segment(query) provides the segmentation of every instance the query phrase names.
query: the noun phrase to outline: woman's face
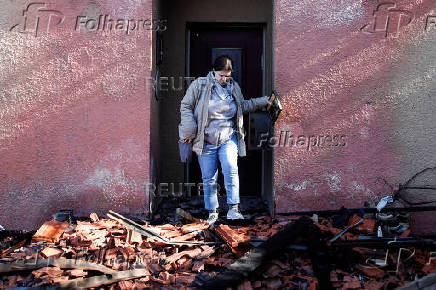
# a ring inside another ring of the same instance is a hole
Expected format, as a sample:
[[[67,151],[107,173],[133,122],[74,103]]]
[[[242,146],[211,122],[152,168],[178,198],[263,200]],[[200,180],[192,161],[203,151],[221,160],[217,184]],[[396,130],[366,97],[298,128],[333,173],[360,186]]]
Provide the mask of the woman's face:
[[[217,80],[222,86],[226,85],[228,80],[231,75],[232,71],[230,70],[224,70],[220,71],[214,71],[216,81]]]

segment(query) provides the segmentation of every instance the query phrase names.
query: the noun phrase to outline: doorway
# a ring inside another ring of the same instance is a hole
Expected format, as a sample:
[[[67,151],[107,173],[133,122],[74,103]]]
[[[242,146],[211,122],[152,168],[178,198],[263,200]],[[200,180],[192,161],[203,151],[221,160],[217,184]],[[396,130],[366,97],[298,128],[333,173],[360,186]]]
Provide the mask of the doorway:
[[[155,7],[156,17],[166,20],[167,30],[160,35],[159,50],[155,56],[159,56],[159,63],[156,67],[159,76],[171,84],[163,87],[159,92],[158,105],[159,125],[154,131],[158,136],[159,141],[158,182],[179,184],[187,181],[187,176],[192,183],[201,182],[200,173],[195,154],[193,156],[194,163],[189,170],[185,169],[185,164],[180,162],[178,147],[178,125],[180,121],[180,104],[188,85],[180,85],[179,78],[183,78],[205,76],[211,68],[212,54],[218,54],[230,48],[227,52],[241,64],[235,65],[243,69],[233,75],[240,85],[245,98],[258,97],[269,94],[273,88],[273,34],[272,30],[273,12],[272,1],[266,0],[225,0],[218,2],[198,0],[169,1],[157,1]],[[239,159],[239,167],[241,190],[241,195],[261,196],[263,200],[267,202],[270,213],[274,212],[273,184],[272,151],[255,150],[249,141],[252,129],[249,122],[256,117],[246,115],[244,121],[246,133],[247,156]],[[197,47],[196,42],[191,40],[195,32],[199,32],[208,44],[199,44],[199,53],[192,54],[191,49]],[[190,67],[192,58],[202,60]],[[174,86],[177,90],[172,89],[171,80],[175,80]],[[201,50],[202,46],[207,46],[207,51]],[[193,194],[198,194],[196,189]]]
[[[231,75],[240,86],[245,99],[262,97],[264,84],[263,79],[263,35],[264,27],[260,24],[198,23],[187,23],[187,40],[186,75],[195,78],[206,76],[210,70],[216,57],[225,54],[232,58],[234,70]],[[262,188],[262,150],[251,149],[247,147],[247,153],[245,157],[238,159],[240,186],[240,195],[261,196]],[[185,181],[197,184],[202,182],[200,169],[197,158],[193,158],[193,162],[185,168]],[[223,176],[219,171],[218,180],[221,189],[220,194],[225,194]],[[249,134],[249,115],[244,115],[244,131]]]

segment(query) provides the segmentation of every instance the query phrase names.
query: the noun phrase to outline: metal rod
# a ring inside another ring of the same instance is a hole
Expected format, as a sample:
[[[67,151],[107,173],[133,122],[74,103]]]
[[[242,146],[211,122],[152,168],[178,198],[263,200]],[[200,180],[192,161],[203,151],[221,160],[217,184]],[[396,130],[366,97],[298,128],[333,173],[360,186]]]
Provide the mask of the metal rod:
[[[436,206],[419,206],[418,207],[414,207],[392,208],[383,208],[381,212],[419,212],[432,211],[436,211]],[[320,210],[318,211],[304,211],[294,212],[280,213],[276,213],[276,215],[286,216],[299,215],[311,215],[315,214],[323,216],[339,214],[341,210]],[[350,209],[346,209],[350,214],[363,212],[366,213],[376,213],[378,212],[377,208],[354,208]]]

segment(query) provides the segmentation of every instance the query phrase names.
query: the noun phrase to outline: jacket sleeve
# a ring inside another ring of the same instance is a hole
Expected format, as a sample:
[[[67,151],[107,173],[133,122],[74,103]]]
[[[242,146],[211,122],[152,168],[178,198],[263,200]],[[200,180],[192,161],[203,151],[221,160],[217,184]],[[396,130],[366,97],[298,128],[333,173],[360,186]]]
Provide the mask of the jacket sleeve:
[[[193,139],[197,136],[197,121],[194,115],[194,112],[197,101],[197,82],[192,82],[188,88],[185,95],[182,99],[180,109],[181,117],[181,121],[179,125],[179,135],[180,139],[187,139],[185,138]]]
[[[268,102],[269,98],[268,96],[263,96],[265,97],[253,98],[247,100],[243,99],[241,101],[241,105],[243,113],[253,112],[257,110],[267,106],[270,102],[269,101]],[[236,89],[239,93],[242,97],[242,93],[240,88],[238,84],[236,82]]]
[[[263,96],[265,97],[253,98],[247,100],[243,100],[241,104],[243,112],[243,113],[252,112],[267,106],[269,104],[269,100],[268,102],[269,97],[267,96]]]

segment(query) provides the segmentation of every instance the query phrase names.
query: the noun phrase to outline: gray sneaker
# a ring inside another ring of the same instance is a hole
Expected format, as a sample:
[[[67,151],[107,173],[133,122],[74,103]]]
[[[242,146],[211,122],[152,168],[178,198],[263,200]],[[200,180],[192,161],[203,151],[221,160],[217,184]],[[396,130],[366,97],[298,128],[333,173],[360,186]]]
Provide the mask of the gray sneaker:
[[[218,213],[209,213],[209,216],[207,220],[205,221],[211,225],[215,225],[214,224],[218,219]]]
[[[232,220],[244,219],[243,215],[240,213],[238,209],[237,209],[232,208],[228,210],[227,215],[227,219]]]

